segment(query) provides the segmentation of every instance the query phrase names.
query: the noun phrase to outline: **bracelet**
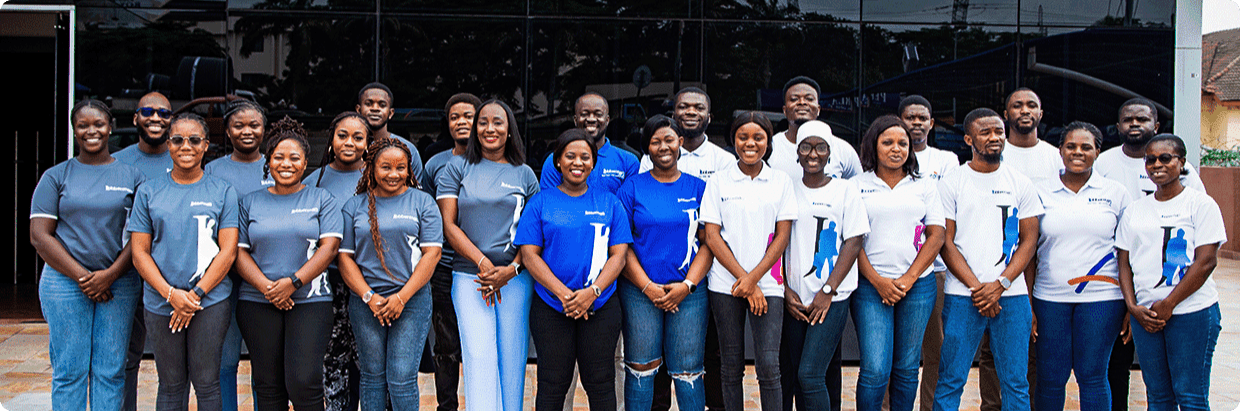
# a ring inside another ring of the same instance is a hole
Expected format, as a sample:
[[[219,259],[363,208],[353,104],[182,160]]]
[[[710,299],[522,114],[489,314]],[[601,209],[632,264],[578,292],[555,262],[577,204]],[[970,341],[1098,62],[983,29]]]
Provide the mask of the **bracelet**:
[[[649,280],[647,284],[644,286],[643,287],[641,291],[644,293],[646,288],[654,282],[651,280]]]
[[[393,297],[397,298],[401,303],[403,305],[405,305],[404,299],[400,297],[399,294],[393,294]]]
[[[171,292],[175,289],[174,287],[170,285],[168,290],[166,294],[167,294],[166,301],[170,303],[171,297]]]
[[[486,256],[484,254],[476,263],[477,266],[480,266],[481,262],[485,259],[486,259]]]

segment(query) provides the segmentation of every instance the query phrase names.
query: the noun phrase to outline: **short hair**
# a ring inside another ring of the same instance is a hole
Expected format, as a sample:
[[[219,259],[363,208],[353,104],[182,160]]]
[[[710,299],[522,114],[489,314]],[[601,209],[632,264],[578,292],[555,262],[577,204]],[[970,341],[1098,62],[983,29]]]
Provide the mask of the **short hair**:
[[[270,163],[272,160],[274,151],[279,144],[285,140],[292,140],[296,142],[302,150],[303,158],[307,158],[309,154],[309,145],[307,141],[308,134],[301,123],[286,115],[284,118],[272,124],[271,128],[268,132],[268,139],[263,143],[267,146],[264,151],[266,155],[266,161],[263,165],[265,180],[270,174]],[[308,165],[308,158],[306,162]]]
[[[925,106],[928,112],[933,112],[931,104],[927,99],[920,95],[913,94],[915,95],[910,95],[900,100],[896,115],[903,118],[905,111],[909,106],[918,105]]]
[[[1095,149],[1101,151],[1103,140],[1103,134],[1097,127],[1090,123],[1082,121],[1074,121],[1065,126],[1061,140],[1060,147],[1067,141],[1067,137],[1071,132],[1083,130],[1089,133],[1093,136],[1094,140]]]
[[[452,107],[461,103],[467,103],[472,105],[477,110],[481,103],[481,99],[470,93],[458,93],[451,96],[447,101],[444,108],[445,116],[446,118]]]
[[[173,116],[169,123],[169,130],[177,123],[183,121],[191,121],[200,126],[205,137],[209,136],[209,129],[204,118],[197,114],[188,111],[186,112],[180,113]]]
[[[525,164],[526,160],[525,148],[520,136],[514,112],[506,103],[497,99],[491,99],[478,106],[479,117],[482,108],[493,104],[498,106],[506,113],[507,130],[508,134],[504,150],[505,159],[513,166],[520,166]],[[478,134],[478,122],[476,119],[472,128],[464,155],[468,162],[472,164],[479,163],[483,158],[482,149]]]
[[[584,141],[591,151],[594,166],[598,167],[598,156],[597,147],[593,144],[593,140],[585,130],[577,128],[571,128],[561,133],[557,138],[555,142],[555,148],[553,152],[552,165],[563,175],[563,171],[558,169],[558,163],[568,145],[573,142],[580,141]]]
[[[1158,122],[1159,113],[1156,104],[1152,101],[1148,99],[1140,97],[1132,98],[1124,102],[1120,107],[1117,113],[1117,119],[1121,118],[1123,114],[1122,113],[1125,108],[1135,105],[1144,106],[1149,108],[1155,122]]]
[[[1187,150],[1184,142],[1179,136],[1168,133],[1163,133],[1155,136],[1145,145],[1146,149],[1156,143],[1164,143],[1171,144],[1174,152],[1183,159],[1181,160],[1187,165]],[[1181,176],[1188,175],[1190,170],[1186,167],[1182,167],[1180,171]]]
[[[679,136],[683,136],[683,130],[679,127],[678,123],[671,118],[661,114],[656,114],[646,121],[642,129],[641,138],[640,142],[642,143],[639,149],[645,154],[649,155],[649,148],[650,142],[656,132],[661,129],[670,127],[675,134]]]
[[[382,83],[378,82],[373,82],[367,84],[360,89],[357,96],[357,103],[361,105],[364,94],[369,90],[374,89],[379,89],[387,93],[388,97],[388,101],[389,105],[392,105],[394,101],[394,94],[390,88]]]
[[[700,94],[704,96],[707,104],[708,108],[712,107],[710,96],[703,90],[697,87],[691,86],[687,86],[678,91],[675,95],[673,101],[673,108],[683,94]]]
[[[1031,93],[1038,99],[1040,103],[1040,98],[1035,91],[1027,87],[1019,87],[1008,94],[1004,101],[1004,107],[1006,107],[1008,103],[1010,103],[1011,98],[1018,92],[1027,91]]]
[[[574,100],[572,111],[575,116],[576,112],[576,106],[584,99],[591,96],[596,97],[602,100],[606,109],[610,115],[610,107],[607,98],[596,92],[588,91],[583,94]]]
[[[735,137],[738,129],[745,124],[754,123],[761,127],[767,135],[769,139],[774,137],[772,123],[767,119],[765,115],[758,111],[746,111],[739,114],[730,127],[729,139],[735,147]],[[770,146],[768,143],[768,154],[770,150]]]
[[[964,130],[966,135],[970,134],[973,123],[980,119],[990,117],[997,117],[1002,118],[997,112],[989,108],[983,107],[979,107],[969,112],[964,119]]]
[[[265,110],[258,104],[253,101],[241,99],[243,100],[235,100],[228,103],[226,112],[223,118],[226,129],[232,117],[244,111],[251,110],[256,111],[259,115],[264,126],[268,125]]]
[[[794,86],[800,84],[805,84],[813,88],[816,94],[821,94],[820,84],[811,78],[806,76],[796,76],[786,82],[783,88],[782,98],[786,98],[789,89]]]
[[[899,127],[908,135],[908,130],[903,121],[897,116],[889,114],[879,117],[872,123],[863,136],[860,145],[860,160],[863,170],[868,172],[876,169],[879,164],[877,146],[879,136],[890,128]],[[917,158],[910,148],[902,169],[906,174],[915,178],[920,178]]]
[[[107,105],[99,100],[91,99],[85,99],[76,103],[71,110],[70,115],[70,120],[74,121],[77,115],[84,109],[94,109],[100,111],[104,116],[110,125],[113,121],[113,117]]]

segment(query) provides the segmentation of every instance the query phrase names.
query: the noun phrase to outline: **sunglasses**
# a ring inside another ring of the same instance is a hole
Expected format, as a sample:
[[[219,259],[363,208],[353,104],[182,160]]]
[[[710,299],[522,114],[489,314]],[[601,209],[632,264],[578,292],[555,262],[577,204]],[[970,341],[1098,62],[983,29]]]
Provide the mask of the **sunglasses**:
[[[206,138],[199,136],[184,137],[184,136],[175,135],[170,137],[168,141],[173,145],[178,146],[182,146],[187,142],[191,145],[196,146],[201,144]]]
[[[142,107],[137,110],[138,114],[144,117],[151,117],[157,115],[162,118],[167,119],[171,118],[172,112],[171,110],[164,108]]]
[[[1181,156],[1165,153],[1157,156],[1150,155],[1146,155],[1144,158],[1146,166],[1153,165],[1157,162],[1164,164],[1170,164],[1172,160],[1177,159],[1183,159],[1183,157]]]

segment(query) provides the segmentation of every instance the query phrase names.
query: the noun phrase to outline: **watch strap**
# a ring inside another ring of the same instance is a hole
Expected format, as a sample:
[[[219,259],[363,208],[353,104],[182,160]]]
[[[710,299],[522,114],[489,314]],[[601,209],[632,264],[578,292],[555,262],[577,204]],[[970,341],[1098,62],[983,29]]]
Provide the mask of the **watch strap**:
[[[295,275],[289,277],[292,280],[292,284],[295,289],[300,289],[303,285],[303,283],[301,279]]]
[[[191,291],[200,299],[204,297],[206,293],[204,290],[197,286],[194,286]]]
[[[368,304],[371,300],[375,294],[373,290],[368,290],[362,297],[363,302]]]

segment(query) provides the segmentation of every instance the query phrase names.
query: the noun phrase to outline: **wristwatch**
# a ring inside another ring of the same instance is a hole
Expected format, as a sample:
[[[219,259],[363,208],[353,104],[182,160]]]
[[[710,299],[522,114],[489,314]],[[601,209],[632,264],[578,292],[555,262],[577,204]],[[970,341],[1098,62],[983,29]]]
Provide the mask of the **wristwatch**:
[[[591,285],[590,287],[596,296],[596,297],[601,296],[602,290],[596,285]]]
[[[303,285],[303,283],[301,279],[295,275],[291,276],[290,275],[291,282],[292,280],[292,286],[296,289],[300,289]]]
[[[374,295],[375,294],[373,290],[368,290],[362,297],[363,302],[368,304],[371,300]]]
[[[836,294],[834,288],[829,284],[824,284],[824,285],[821,290],[824,294],[829,295],[834,295]]]
[[[201,299],[205,296],[206,292],[198,286],[194,286],[191,290],[199,299]]]
[[[518,263],[514,261],[508,265],[512,267],[513,267],[515,271],[519,273],[521,269],[521,265]]]
[[[1005,277],[1004,276],[1000,276],[998,280],[997,280],[1000,284],[1005,290],[1009,289],[1012,285],[1011,281]]]
[[[690,293],[692,293],[696,291],[697,286],[693,281],[686,279],[681,282],[687,286],[688,286]]]

